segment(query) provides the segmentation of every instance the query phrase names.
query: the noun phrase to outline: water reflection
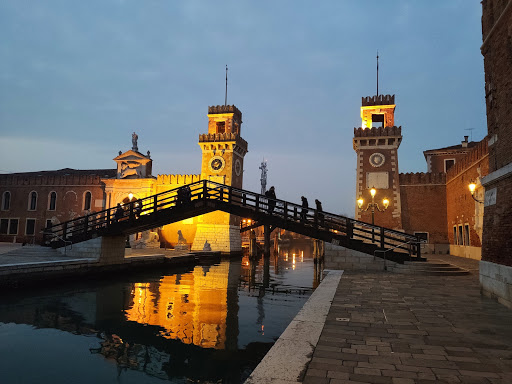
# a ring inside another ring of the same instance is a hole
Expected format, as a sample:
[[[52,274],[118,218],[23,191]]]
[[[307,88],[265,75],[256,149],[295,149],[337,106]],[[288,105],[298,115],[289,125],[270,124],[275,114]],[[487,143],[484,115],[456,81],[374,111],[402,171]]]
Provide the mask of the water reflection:
[[[225,260],[167,272],[142,272],[135,275],[125,275],[108,282],[101,280],[52,288],[42,288],[37,294],[20,292],[2,297],[0,301],[0,337],[4,341],[0,345],[0,372],[8,372],[4,382],[41,382],[41,375],[54,382],[106,382],[120,379],[124,382],[140,381],[142,374],[145,382],[160,380],[239,383],[244,381],[305,302],[314,287],[318,284],[310,246],[304,245],[284,248],[274,255]],[[41,340],[37,348],[28,348],[29,340]],[[31,376],[29,372],[39,372],[39,376]]]

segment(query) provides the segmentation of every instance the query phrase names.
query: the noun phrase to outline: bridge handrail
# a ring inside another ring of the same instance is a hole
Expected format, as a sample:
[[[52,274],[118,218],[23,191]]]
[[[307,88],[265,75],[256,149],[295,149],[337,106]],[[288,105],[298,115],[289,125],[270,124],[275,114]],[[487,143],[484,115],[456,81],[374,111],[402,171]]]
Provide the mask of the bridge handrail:
[[[392,251],[398,248],[400,248],[404,249],[403,247],[404,245],[416,243],[419,247],[421,244],[421,243],[425,243],[427,242],[421,239],[417,241],[410,241],[399,244],[392,248],[381,250],[378,249],[374,251],[374,256],[376,256],[376,253],[383,253],[384,257],[384,270],[387,270],[386,259],[386,253],[390,251]],[[410,251],[409,254],[410,256]]]
[[[402,232],[370,224],[340,215],[311,208],[303,209],[302,205],[279,199],[269,198],[261,194],[207,180],[201,180],[190,184],[131,201],[122,205],[123,209],[123,216],[119,221],[131,220],[141,215],[154,213],[174,207],[182,202],[178,192],[185,187],[190,188],[190,195],[186,198],[192,201],[210,199],[234,205],[254,208],[255,212],[267,212],[280,219],[311,224],[321,226],[330,231],[340,232],[349,239],[374,242],[376,233],[380,238],[381,249],[387,246],[393,246],[400,241],[412,242],[420,240],[416,236]],[[52,233],[61,235],[64,240],[75,233],[86,234],[91,231],[110,226],[116,222],[115,213],[117,207],[111,207],[87,215],[69,220],[52,226],[48,228]],[[140,204],[140,209],[135,205]]]

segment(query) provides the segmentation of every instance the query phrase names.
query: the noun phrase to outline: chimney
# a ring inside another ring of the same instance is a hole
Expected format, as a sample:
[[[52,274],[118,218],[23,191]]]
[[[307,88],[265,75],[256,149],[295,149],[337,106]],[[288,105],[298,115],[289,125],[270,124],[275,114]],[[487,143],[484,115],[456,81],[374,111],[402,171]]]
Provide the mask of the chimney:
[[[470,136],[464,136],[464,141],[461,142],[462,146],[462,148],[467,148],[468,146],[468,137]]]

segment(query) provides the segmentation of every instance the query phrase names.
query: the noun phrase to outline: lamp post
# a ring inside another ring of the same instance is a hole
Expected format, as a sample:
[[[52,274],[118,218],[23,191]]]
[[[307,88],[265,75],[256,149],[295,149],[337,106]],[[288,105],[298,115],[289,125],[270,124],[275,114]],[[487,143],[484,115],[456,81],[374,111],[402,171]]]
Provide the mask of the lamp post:
[[[385,197],[382,201],[383,209],[380,208],[378,203],[375,202],[375,197],[377,192],[376,188],[373,187],[370,189],[371,201],[366,208],[363,208],[364,200],[361,195],[357,201],[358,207],[361,212],[365,212],[371,209],[372,221],[372,225],[375,225],[375,212],[376,208],[379,212],[384,212],[388,208],[389,204],[389,200]],[[374,241],[374,229],[372,229],[372,241]]]
[[[479,200],[475,198],[474,194],[476,189],[476,183],[473,181],[472,180],[468,186],[469,189],[472,197],[475,201],[481,204],[485,203],[484,202]]]

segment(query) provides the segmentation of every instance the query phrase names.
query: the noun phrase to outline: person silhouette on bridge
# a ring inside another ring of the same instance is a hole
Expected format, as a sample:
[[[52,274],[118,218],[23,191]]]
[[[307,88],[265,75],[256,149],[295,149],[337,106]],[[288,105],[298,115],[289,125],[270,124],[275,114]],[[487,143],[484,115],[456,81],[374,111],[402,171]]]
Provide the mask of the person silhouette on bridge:
[[[301,217],[301,221],[304,223],[308,222],[307,221],[308,205],[308,201],[306,197],[302,196],[301,195],[302,204]]]
[[[124,211],[120,203],[118,203],[116,208],[114,216],[115,220],[115,222],[119,222],[123,217],[124,215]]]
[[[276,199],[275,189],[274,186],[271,186],[269,190],[265,192],[265,195],[268,199],[268,211],[271,215],[273,213],[276,203],[275,199]]]
[[[134,214],[136,219],[138,219],[139,218],[142,211],[142,201],[139,199],[134,205]]]
[[[318,225],[323,226],[324,218],[324,216],[322,207],[322,203],[317,199],[315,199],[316,208],[317,214]]]

